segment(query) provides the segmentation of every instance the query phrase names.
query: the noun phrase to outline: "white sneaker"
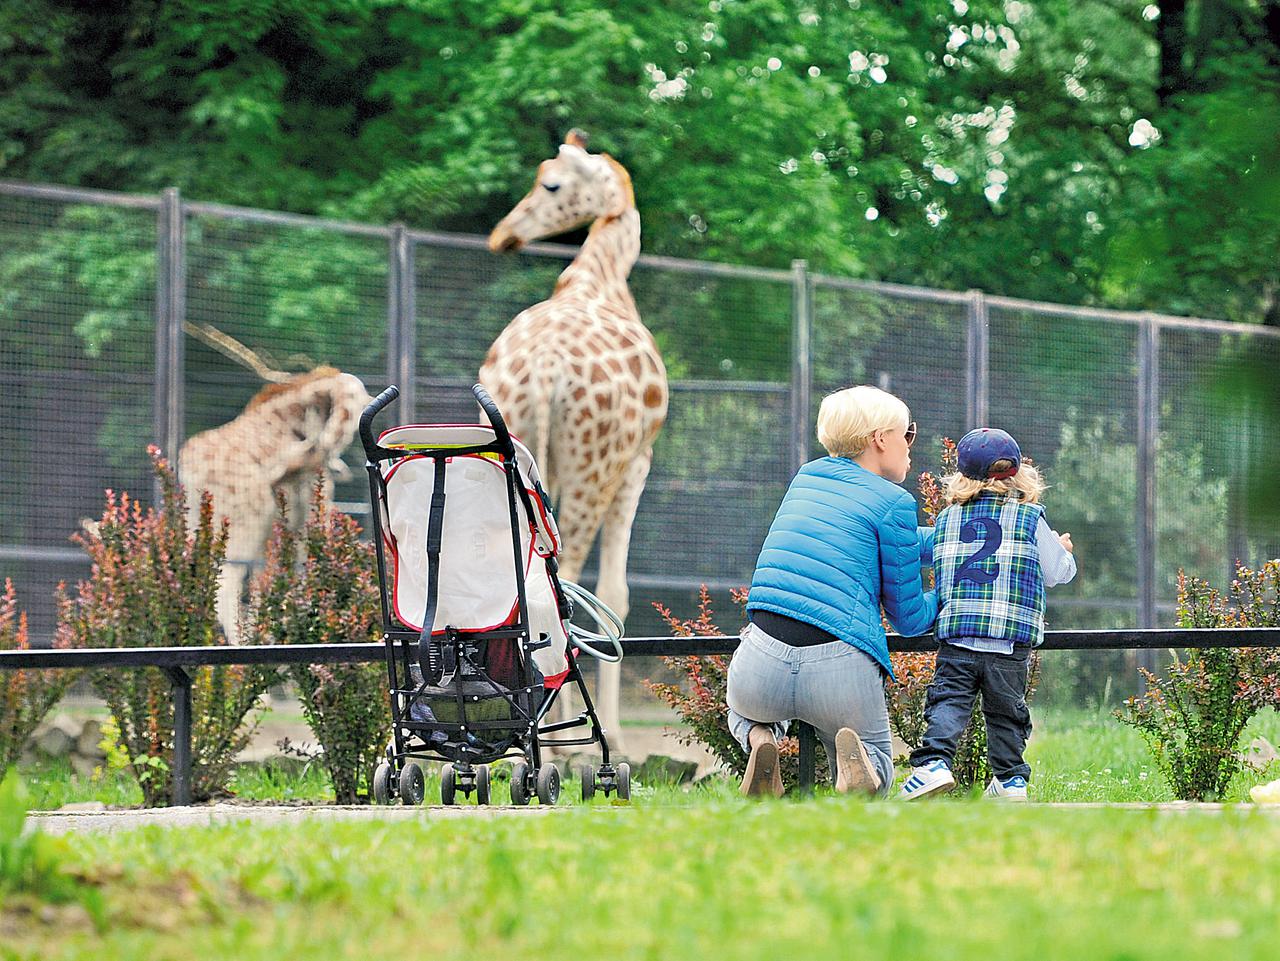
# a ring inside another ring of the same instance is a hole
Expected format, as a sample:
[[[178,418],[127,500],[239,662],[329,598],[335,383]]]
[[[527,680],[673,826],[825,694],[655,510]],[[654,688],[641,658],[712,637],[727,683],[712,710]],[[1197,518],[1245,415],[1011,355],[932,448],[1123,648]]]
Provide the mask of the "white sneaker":
[[[985,798],[1009,801],[1026,802],[1028,798],[1027,791],[1027,781],[1021,776],[1014,776],[1003,780],[993,777],[991,781],[984,792]]]
[[[913,769],[900,790],[899,799],[910,801],[937,794],[945,793],[954,788],[956,782],[946,762],[939,759]]]

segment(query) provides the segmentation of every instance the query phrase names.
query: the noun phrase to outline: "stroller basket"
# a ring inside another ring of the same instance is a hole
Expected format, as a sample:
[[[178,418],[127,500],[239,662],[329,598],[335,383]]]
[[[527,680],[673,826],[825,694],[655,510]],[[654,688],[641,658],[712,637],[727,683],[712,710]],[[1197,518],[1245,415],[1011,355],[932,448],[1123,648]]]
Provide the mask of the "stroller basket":
[[[420,803],[426,787],[419,759],[441,761],[441,800],[453,804],[457,791],[489,803],[489,762],[512,757],[512,802],[525,804],[536,794],[542,803],[553,803],[559,792],[559,770],[542,759],[542,748],[551,745],[599,745],[602,766],[582,771],[584,797],[601,790],[629,798],[629,768],[611,764],[608,744],[577,663],[577,651],[613,660],[590,642],[612,641],[620,657],[618,619],[578,586],[561,584],[558,577],[559,533],[532,454],[508,432],[499,410],[479,384],[472,391],[489,421],[488,425],[405,425],[384,430],[375,440],[371,421],[399,395],[390,386],[364,411],[359,428],[367,459],[393,726],[387,757],[374,774],[374,800]],[[566,684],[578,690],[586,709],[575,718],[548,723],[548,713]],[[574,599],[605,633],[594,633],[573,625]],[[584,727],[585,734],[565,739],[547,735]]]

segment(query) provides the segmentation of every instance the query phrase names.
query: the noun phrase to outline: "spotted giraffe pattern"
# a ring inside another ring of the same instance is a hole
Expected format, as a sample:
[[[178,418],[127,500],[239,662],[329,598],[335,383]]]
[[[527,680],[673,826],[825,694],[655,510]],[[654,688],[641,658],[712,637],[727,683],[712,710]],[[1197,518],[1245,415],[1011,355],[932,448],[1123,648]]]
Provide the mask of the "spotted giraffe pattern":
[[[193,523],[202,492],[212,494],[215,524],[229,521],[227,557],[219,583],[216,613],[230,643],[239,642],[238,619],[244,582],[252,565],[262,560],[275,516],[275,491],[284,492],[289,510],[290,527],[301,529],[317,474],[323,479],[327,496],[332,490],[333,472],[348,473],[340,457],[353,440],[362,410],[372,400],[359,379],[330,367],[323,367],[262,388],[233,421],[189,437],[179,453],[179,473],[187,493],[189,523]]]
[[[589,154],[572,133],[555,158],[541,163],[533,190],[492,231],[489,244],[494,251],[510,250],[591,222],[591,230],[576,259],[561,273],[551,298],[522,311],[494,341],[478,375],[513,429],[533,451],[555,504],[564,550],[561,559],[561,576],[576,582],[598,531],[601,537],[598,597],[625,620],[629,607],[626,568],[632,524],[651,464],[653,444],[666,418],[669,398],[666,370],[652,333],[643,325],[626,281],[640,253],[640,221],[628,172],[610,156]],[[601,721],[617,737],[618,673],[616,665],[601,665]]]

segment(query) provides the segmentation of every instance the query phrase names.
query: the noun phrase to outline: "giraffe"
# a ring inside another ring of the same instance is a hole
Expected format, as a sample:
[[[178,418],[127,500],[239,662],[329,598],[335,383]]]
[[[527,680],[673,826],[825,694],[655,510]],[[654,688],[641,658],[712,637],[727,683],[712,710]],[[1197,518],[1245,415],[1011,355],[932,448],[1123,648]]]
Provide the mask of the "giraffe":
[[[251,565],[262,558],[275,516],[275,491],[284,492],[291,526],[298,531],[305,521],[310,489],[319,473],[329,496],[335,472],[342,479],[350,474],[340,457],[354,438],[361,412],[372,400],[359,378],[325,365],[295,376],[270,370],[244,346],[214,329],[191,329],[186,329],[251,367],[270,382],[254,395],[240,414],[230,422],[192,436],[182,446],[178,460],[179,474],[187,491],[189,523],[193,523],[202,491],[212,494],[215,525],[229,519],[227,553],[219,583],[216,613],[230,644],[239,642],[238,620],[243,587]]]
[[[576,259],[561,273],[551,297],[519,313],[494,341],[478,374],[481,382],[495,399],[514,433],[522,437],[534,453],[550,493],[557,503],[557,520],[562,537],[561,577],[576,582],[598,531],[601,535],[597,595],[625,621],[629,606],[626,567],[633,521],[650,468],[653,444],[667,416],[668,388],[665,367],[652,334],[643,324],[626,282],[640,251],[640,220],[628,172],[608,154],[588,154],[584,135],[574,129],[553,158],[541,162],[533,188],[491,232],[489,250],[502,252],[591,223],[590,231]],[[601,663],[598,696],[602,723],[621,747],[619,720],[619,666]]]

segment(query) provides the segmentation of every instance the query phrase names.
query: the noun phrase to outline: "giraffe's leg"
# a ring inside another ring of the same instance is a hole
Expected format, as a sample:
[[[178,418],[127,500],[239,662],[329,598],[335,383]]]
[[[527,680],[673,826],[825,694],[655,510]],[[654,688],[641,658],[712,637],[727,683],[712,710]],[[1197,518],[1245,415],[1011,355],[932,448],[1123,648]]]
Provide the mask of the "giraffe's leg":
[[[243,564],[226,561],[220,575],[216,601],[217,616],[229,644],[240,644],[239,627],[238,623],[241,607],[241,596],[249,568]]]
[[[560,576],[563,580],[577,583],[604,514],[606,505],[600,495],[571,476],[558,505],[557,524],[564,547],[560,556]],[[561,689],[555,716],[560,721],[571,719],[580,708],[577,697],[571,688],[567,686]],[[585,663],[580,657],[579,664]]]
[[[651,465],[652,448],[635,457],[628,467],[622,484],[604,516],[601,534],[600,557],[600,573],[596,594],[624,623],[629,611],[629,592],[626,579],[627,562],[633,522]],[[600,663],[597,704],[602,724],[609,733],[612,746],[620,752],[625,751],[620,718],[620,665]]]

